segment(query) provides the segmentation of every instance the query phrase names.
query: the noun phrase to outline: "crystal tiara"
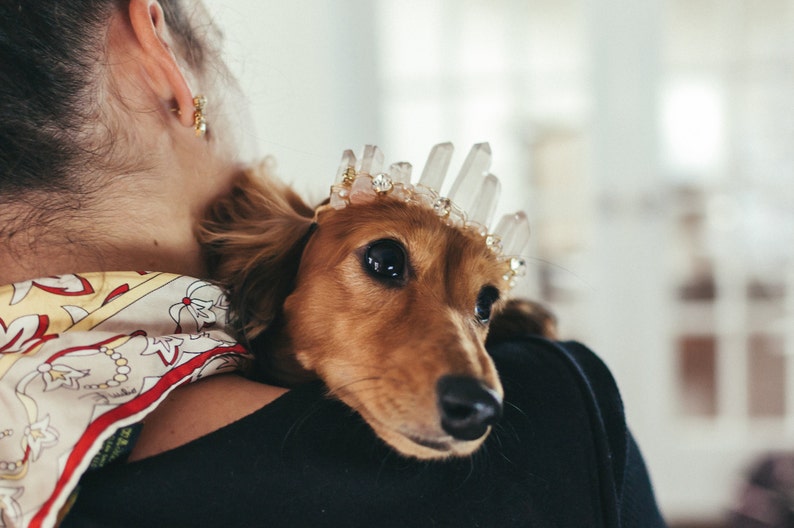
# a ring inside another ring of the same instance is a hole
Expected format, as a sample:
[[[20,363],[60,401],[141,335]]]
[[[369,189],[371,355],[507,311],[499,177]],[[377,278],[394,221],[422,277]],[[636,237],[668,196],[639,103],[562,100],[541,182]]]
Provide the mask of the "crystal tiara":
[[[454,149],[453,145],[449,142],[436,145],[432,149],[417,184],[411,184],[412,164],[405,162],[395,162],[384,171],[384,153],[375,145],[365,145],[360,161],[351,150],[344,151],[335,181],[331,188],[329,205],[335,209],[344,209],[348,204],[365,203],[384,196],[397,200],[421,205],[433,210],[444,223],[457,228],[474,231],[483,237],[484,242],[506,265],[504,279],[510,287],[514,286],[516,279],[526,274],[527,263],[520,255],[529,240],[530,230],[526,214],[521,212],[503,216],[492,231],[489,227],[493,219],[501,188],[499,180],[490,172],[491,151],[488,143],[475,144],[470,151],[450,189],[449,196],[442,196],[439,191],[443,185]]]

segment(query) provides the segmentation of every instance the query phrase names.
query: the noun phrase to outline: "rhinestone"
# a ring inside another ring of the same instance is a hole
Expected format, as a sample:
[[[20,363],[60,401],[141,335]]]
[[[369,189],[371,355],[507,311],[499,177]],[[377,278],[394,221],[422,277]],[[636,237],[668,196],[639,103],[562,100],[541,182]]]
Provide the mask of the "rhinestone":
[[[527,272],[527,264],[525,260],[521,258],[517,257],[510,258],[510,269],[513,275],[521,277],[525,276]]]
[[[450,200],[442,197],[437,199],[433,204],[433,208],[437,215],[444,217],[448,217],[452,209],[452,204]]]
[[[488,234],[485,241],[487,247],[495,253],[501,253],[502,249],[502,244],[501,239],[498,235]]]
[[[372,186],[375,191],[380,194],[387,193],[393,189],[393,183],[390,177],[384,173],[380,173],[372,177]]]

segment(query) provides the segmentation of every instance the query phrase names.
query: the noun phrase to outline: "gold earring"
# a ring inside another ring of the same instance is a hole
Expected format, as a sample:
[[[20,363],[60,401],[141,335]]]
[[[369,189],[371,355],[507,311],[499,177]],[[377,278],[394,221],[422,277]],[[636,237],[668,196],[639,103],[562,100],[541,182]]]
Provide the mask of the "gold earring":
[[[207,130],[207,125],[204,111],[207,101],[206,97],[202,95],[198,95],[193,98],[194,112],[194,128],[196,137],[201,137],[205,135]]]

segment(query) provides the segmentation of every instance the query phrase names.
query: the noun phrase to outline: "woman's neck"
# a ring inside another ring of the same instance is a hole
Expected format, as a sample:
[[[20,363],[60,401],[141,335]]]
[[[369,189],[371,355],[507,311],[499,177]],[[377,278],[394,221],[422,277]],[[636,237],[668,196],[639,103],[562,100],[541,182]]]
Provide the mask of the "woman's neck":
[[[151,248],[138,250],[132,255],[117,255],[113,258],[104,258],[101,252],[87,254],[81,251],[72,253],[68,248],[48,248],[22,251],[6,250],[6,245],[0,245],[0,285],[13,283],[47,276],[94,271],[164,271],[199,277],[204,277],[207,273],[201,265],[190,265],[197,260],[198,253],[196,249],[196,258],[185,259],[182,252],[167,254],[153,244]]]
[[[165,271],[201,277],[205,275],[199,246],[192,234],[192,218],[178,218],[184,214],[154,216],[127,211],[119,203],[119,211],[110,219],[97,214],[90,223],[73,219],[52,220],[38,225],[14,221],[25,217],[18,206],[4,206],[0,219],[0,253],[0,285],[54,275],[94,271]]]

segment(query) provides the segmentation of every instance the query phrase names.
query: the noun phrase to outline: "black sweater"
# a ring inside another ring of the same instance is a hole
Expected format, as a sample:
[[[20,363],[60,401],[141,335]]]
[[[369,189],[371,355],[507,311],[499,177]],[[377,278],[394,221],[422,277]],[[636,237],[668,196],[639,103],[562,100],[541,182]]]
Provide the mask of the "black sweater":
[[[536,338],[498,344],[491,349],[505,389],[505,414],[482,448],[470,458],[433,463],[404,459],[384,445],[361,419],[341,403],[324,398],[324,387],[318,383],[301,386],[243,419],[181,447],[141,461],[102,468],[84,475],[77,500],[62,527],[124,526],[203,527],[479,527],[652,528],[663,527],[643,460],[625,424],[622,402],[610,372],[594,354],[578,343],[552,343]]]

